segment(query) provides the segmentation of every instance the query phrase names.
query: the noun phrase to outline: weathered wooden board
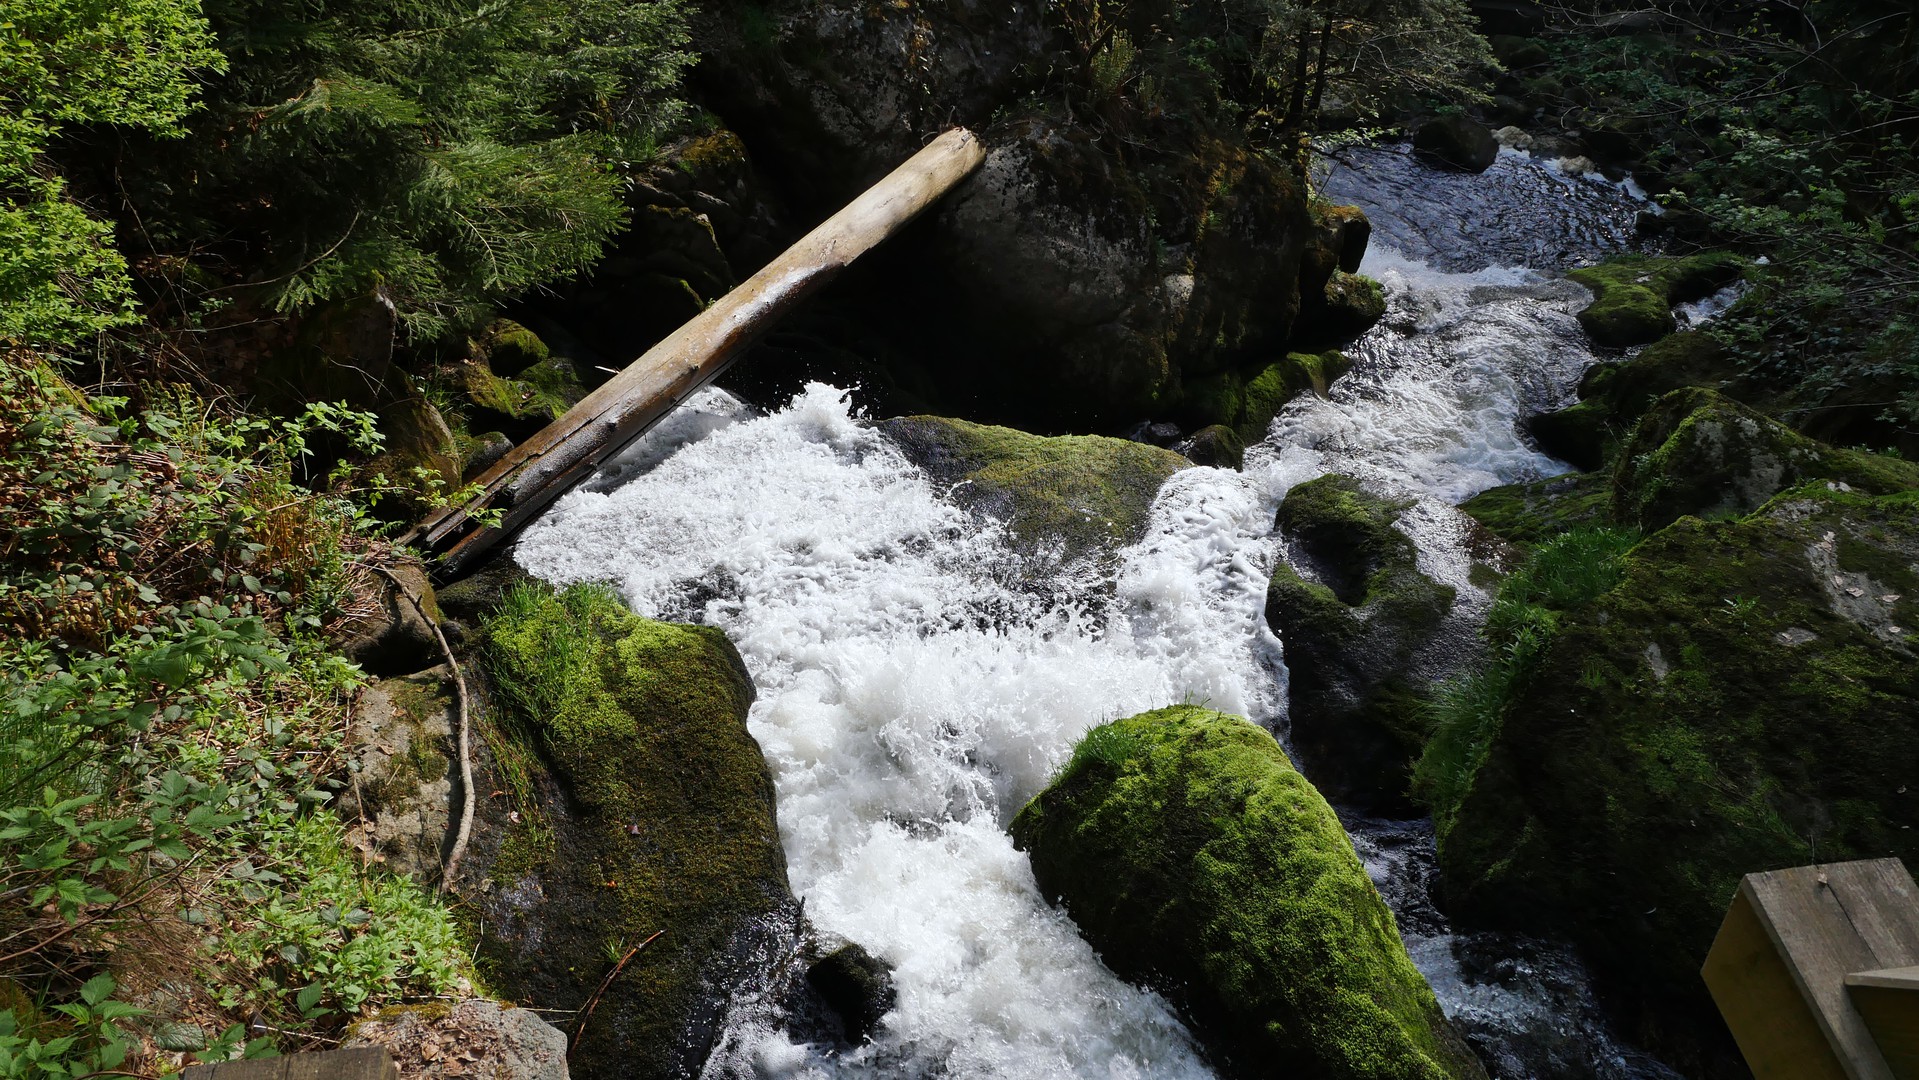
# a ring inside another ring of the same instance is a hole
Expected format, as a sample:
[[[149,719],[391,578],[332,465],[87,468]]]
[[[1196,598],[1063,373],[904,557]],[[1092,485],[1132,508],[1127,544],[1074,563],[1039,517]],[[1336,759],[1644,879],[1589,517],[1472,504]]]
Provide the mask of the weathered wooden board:
[[[538,514],[539,510],[641,434],[716,375],[785,312],[822,286],[853,260],[900,229],[978,167],[985,155],[978,137],[958,127],[944,133],[753,276],[665,339],[542,431],[512,450],[476,481],[480,492],[470,503],[432,515],[404,539],[436,554],[442,573],[456,573],[463,564]],[[501,511],[498,525],[480,525],[473,516],[484,511]]]
[[[296,1054],[253,1060],[242,1060],[191,1066],[181,1072],[181,1080],[398,1080],[398,1069],[385,1049],[380,1047],[357,1047],[325,1052]]]
[[[1896,1080],[1919,1080],[1919,965],[1899,968],[1849,974],[1845,981],[1853,1005],[1865,1020],[1874,1040]]]
[[[1893,1080],[1894,1074],[1847,990],[1848,975],[1919,964],[1919,889],[1898,859],[1884,859],[1804,867],[1746,876],[1701,972],[1757,1080]]]

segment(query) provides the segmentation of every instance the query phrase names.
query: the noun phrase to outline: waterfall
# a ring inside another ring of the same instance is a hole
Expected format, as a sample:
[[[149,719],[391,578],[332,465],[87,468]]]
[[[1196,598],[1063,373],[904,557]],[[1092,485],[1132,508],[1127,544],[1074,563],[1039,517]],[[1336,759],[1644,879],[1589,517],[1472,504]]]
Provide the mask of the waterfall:
[[[1594,356],[1572,316],[1586,296],[1559,272],[1628,245],[1640,203],[1630,191],[1507,151],[1485,177],[1432,173],[1399,148],[1342,150],[1321,190],[1367,208],[1378,230],[1365,270],[1387,286],[1389,315],[1351,349],[1356,368],[1329,395],[1289,404],[1239,472],[1199,467],[1177,473],[1158,495],[1146,534],[1108,569],[1074,566],[1036,581],[1002,531],[980,527],[857,415],[844,392],[815,383],[780,410],[759,416],[718,390],[705,390],[676,418],[527,530],[515,558],[549,582],[612,581],[641,615],[721,626],[741,650],[760,694],[748,721],[773,770],[793,889],[819,929],[861,943],[894,965],[899,1004],[872,1045],[838,1053],[790,1041],[768,1009],[740,1008],[709,1073],[783,1076],[1176,1077],[1211,1075],[1165,999],[1113,977],[1062,912],[1048,906],[1003,828],[1093,725],[1170,703],[1199,702],[1284,731],[1285,663],[1263,616],[1267,580],[1281,552],[1272,516],[1290,487],[1327,472],[1350,474],[1381,493],[1415,501],[1401,524],[1419,544],[1423,569],[1461,590],[1455,618],[1472,620],[1488,597],[1469,581],[1458,501],[1485,488],[1565,471],[1516,433],[1516,420],[1565,402]],[[1498,1075],[1661,1077],[1666,1073],[1611,1041],[1574,960],[1548,943],[1452,933],[1425,895],[1432,868],[1430,824],[1347,818],[1359,851],[1399,916],[1415,960]]]

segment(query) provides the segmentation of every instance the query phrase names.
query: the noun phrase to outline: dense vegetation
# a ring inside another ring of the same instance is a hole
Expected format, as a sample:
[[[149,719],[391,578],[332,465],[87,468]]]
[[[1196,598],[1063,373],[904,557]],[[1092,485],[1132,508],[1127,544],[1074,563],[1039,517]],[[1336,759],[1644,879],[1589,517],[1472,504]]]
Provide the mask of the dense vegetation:
[[[1919,426],[1919,87],[1919,18],[1908,4],[1878,0],[1818,0],[1803,4],[1657,5],[1664,18],[1650,32],[1620,36],[1594,30],[1617,11],[1612,4],[1569,5],[1577,16],[1552,38],[1553,65],[1533,86],[1583,114],[1611,143],[1645,159],[1641,171],[1668,205],[1703,226],[1702,238],[1768,256],[1772,269],[1755,277],[1756,293],[1714,331],[1770,389],[1789,419],[1836,438],[1912,449]]]

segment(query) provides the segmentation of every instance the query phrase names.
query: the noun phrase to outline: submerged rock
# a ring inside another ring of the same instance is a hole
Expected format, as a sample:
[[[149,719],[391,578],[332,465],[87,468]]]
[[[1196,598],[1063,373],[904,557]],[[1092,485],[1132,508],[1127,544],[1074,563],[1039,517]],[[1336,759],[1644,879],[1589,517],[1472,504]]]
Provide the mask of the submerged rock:
[[[1481,173],[1490,167],[1498,157],[1499,145],[1489,129],[1463,114],[1454,114],[1431,119],[1421,124],[1413,133],[1413,147],[1424,157],[1439,164],[1470,173]]]
[[[1642,419],[1621,453],[1615,473],[1613,511],[1619,521],[1656,529],[1688,514],[1704,516],[1736,514],[1755,509],[1780,491],[1817,476],[1867,493],[1882,493],[1919,489],[1919,464],[1818,443],[1765,416],[1711,390],[1692,388],[1676,391],[1659,400]]]
[[[1615,257],[1599,265],[1571,271],[1568,278],[1594,291],[1596,300],[1578,314],[1578,320],[1596,342],[1605,346],[1621,347],[1651,343],[1674,331],[1676,324],[1671,308],[1677,304],[1706,297],[1738,280],[1749,264],[1745,258],[1727,253],[1708,253],[1682,258],[1633,255]]]
[[[1444,900],[1452,914],[1485,925],[1553,932],[1571,937],[1638,1015],[1641,1033],[1683,1069],[1727,1050],[1697,972],[1742,874],[1811,862],[1885,856],[1919,859],[1919,786],[1910,782],[1919,742],[1919,491],[1869,497],[1821,480],[1781,495],[1739,521],[1682,518],[1630,550],[1620,583],[1583,608],[1558,615],[1536,658],[1467,741],[1485,748],[1480,760],[1454,763],[1450,786],[1463,793],[1454,812],[1440,814],[1439,852]]]
[[[1449,1028],[1427,984],[1408,958],[1392,915],[1367,876],[1335,814],[1265,730],[1240,718],[1183,705],[1109,723],[1088,733],[1054,782],[1022,810],[1011,826],[1016,845],[1029,852],[1039,888],[1060,900],[1108,965],[1121,976],[1156,987],[1172,998],[1230,1075],[1430,1080],[1485,1076],[1476,1060]]]
[[[1017,430],[940,417],[918,416],[886,420],[879,429],[936,483],[953,485],[951,496],[962,505],[1007,523],[1017,543],[1031,548],[1058,543],[1067,558],[1089,557],[1136,540],[1144,533],[1151,504],[1161,485],[1175,472],[1192,464],[1172,451],[1128,440],[1096,436],[1041,437]]]
[[[1313,581],[1283,563],[1272,573],[1265,616],[1284,646],[1288,671],[1289,731],[1302,765],[1331,797],[1377,810],[1406,809],[1411,766],[1423,746],[1428,725],[1421,693],[1441,675],[1433,651],[1456,596],[1453,588],[1433,581],[1418,570],[1415,544],[1393,525],[1406,506],[1371,494],[1350,478],[1330,474],[1294,488],[1278,509],[1276,525]]]

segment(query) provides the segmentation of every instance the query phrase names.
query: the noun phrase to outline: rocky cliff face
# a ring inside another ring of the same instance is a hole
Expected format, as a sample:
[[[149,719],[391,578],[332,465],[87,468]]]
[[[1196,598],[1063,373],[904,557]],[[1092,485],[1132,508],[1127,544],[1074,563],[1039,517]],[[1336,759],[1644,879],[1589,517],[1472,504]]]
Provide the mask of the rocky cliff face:
[[[788,210],[784,229],[764,212],[752,219],[787,236],[835,210],[946,127],[962,123],[984,133],[991,152],[983,168],[927,219],[866,260],[879,268],[860,268],[854,322],[895,340],[916,372],[901,372],[896,356],[883,381],[913,385],[920,405],[964,401],[973,412],[1055,428],[1113,425],[1176,409],[1188,381],[1258,355],[1268,360],[1296,335],[1300,311],[1327,313],[1326,287],[1336,268],[1354,269],[1364,236],[1316,221],[1292,165],[1214,119],[1211,102],[1161,91],[1142,58],[1103,86],[1050,7],[959,2],[878,6],[790,1],[715,10],[698,31],[697,95],[741,140],[755,184],[726,173],[736,201],[754,202],[770,190]],[[765,252],[767,235],[714,233],[742,273]],[[649,205],[639,222],[650,228],[660,186],[650,182],[635,190]],[[682,191],[669,200],[693,212],[703,200]],[[678,275],[697,292],[719,284]]]

